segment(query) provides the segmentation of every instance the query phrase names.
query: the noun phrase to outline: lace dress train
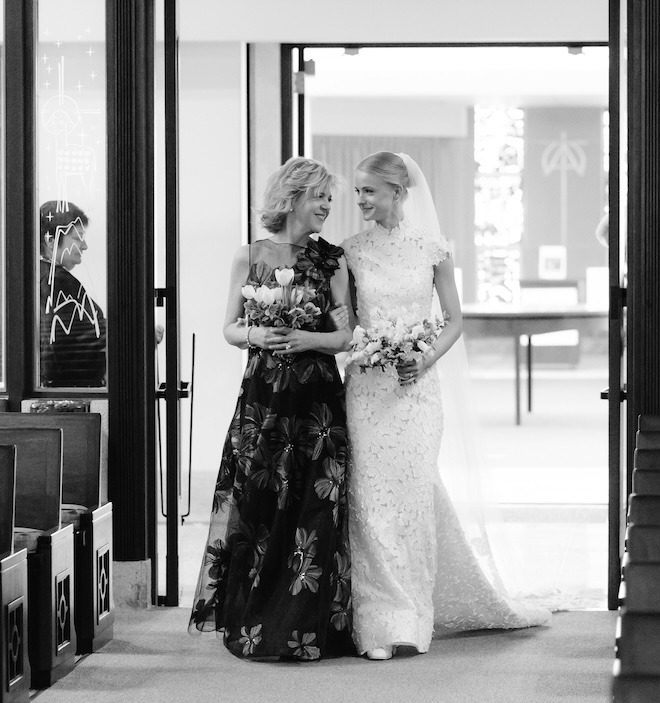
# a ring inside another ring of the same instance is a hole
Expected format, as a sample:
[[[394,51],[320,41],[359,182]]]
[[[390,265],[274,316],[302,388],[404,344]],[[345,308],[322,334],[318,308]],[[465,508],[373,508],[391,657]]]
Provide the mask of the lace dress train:
[[[505,592],[493,586],[482,569],[464,533],[451,500],[440,479],[437,462],[444,425],[440,383],[436,370],[431,368],[415,385],[400,386],[395,370],[359,369],[349,364],[346,375],[346,396],[350,451],[348,491],[350,544],[352,568],[353,636],[359,652],[395,645],[410,645],[425,653],[429,648],[433,633],[490,628],[516,628],[547,624],[551,614],[545,609],[531,609],[508,598]],[[433,265],[448,256],[448,243],[442,238],[434,239],[403,221],[392,233],[377,226],[345,241],[346,258],[356,282],[359,325],[369,328],[378,318],[401,317],[411,323],[431,316]]]

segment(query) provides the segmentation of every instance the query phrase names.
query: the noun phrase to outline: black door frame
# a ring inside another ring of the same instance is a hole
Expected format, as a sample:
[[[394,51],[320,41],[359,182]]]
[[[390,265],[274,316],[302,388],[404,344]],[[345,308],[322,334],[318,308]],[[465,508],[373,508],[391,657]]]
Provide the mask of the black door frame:
[[[179,280],[178,117],[178,0],[164,0],[165,148],[165,215],[165,287],[164,295],[166,314],[166,376],[163,396],[166,404],[166,565],[165,595],[159,597],[159,604],[170,606],[179,606],[178,537],[180,514],[179,502],[180,490],[180,399],[187,396],[187,390],[182,387],[180,369]]]

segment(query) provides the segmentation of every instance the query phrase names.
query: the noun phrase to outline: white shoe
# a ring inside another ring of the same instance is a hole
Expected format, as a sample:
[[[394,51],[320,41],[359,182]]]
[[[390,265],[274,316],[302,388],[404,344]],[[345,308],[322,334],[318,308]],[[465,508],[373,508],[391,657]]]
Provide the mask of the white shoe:
[[[373,660],[389,660],[392,656],[392,647],[386,648],[376,648],[372,650],[368,650],[366,653],[368,659]]]

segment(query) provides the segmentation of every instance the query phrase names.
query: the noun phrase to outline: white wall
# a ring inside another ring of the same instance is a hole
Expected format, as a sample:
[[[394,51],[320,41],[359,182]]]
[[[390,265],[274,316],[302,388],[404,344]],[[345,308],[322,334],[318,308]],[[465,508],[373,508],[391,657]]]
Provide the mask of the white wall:
[[[239,351],[225,342],[222,332],[232,254],[241,243],[245,226],[244,101],[244,47],[238,43],[221,43],[207,44],[183,43],[180,50],[180,259],[182,380],[190,380],[191,336],[196,333],[196,352],[193,463],[194,470],[217,472],[224,438],[234,408],[242,374],[243,358]],[[187,403],[183,403],[182,418],[184,441],[187,434]],[[184,443],[183,450],[185,459],[187,450]]]
[[[335,98],[316,97],[310,99],[310,108],[308,113],[313,121],[312,129],[315,134],[356,136],[360,135],[377,136],[388,136],[399,134],[411,136],[464,137],[468,136],[468,109],[461,105],[450,105],[439,100],[429,99],[366,98]]]
[[[230,3],[213,0],[186,0],[181,6],[181,38],[195,40],[267,42],[363,42],[451,42],[608,41],[608,0],[465,0],[380,0],[376,3],[351,0],[335,0],[331,3],[317,0],[253,0]]]

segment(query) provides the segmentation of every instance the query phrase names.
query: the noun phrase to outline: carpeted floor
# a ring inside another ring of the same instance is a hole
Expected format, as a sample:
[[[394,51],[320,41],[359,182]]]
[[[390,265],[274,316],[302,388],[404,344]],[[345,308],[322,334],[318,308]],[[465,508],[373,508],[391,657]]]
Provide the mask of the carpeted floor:
[[[231,656],[213,634],[192,637],[186,634],[188,608],[158,609],[147,611],[118,610],[114,640],[97,653],[82,658],[72,672],[49,689],[36,693],[37,703],[166,703],[204,703],[215,701],[308,703],[346,701],[383,703],[417,701],[450,703],[604,703],[608,698],[613,660],[615,613],[604,611],[567,612],[555,614],[552,627],[525,630],[470,633],[434,641],[428,655],[400,656],[386,662],[371,662],[358,657],[330,659],[314,663],[271,664],[242,661]]]

